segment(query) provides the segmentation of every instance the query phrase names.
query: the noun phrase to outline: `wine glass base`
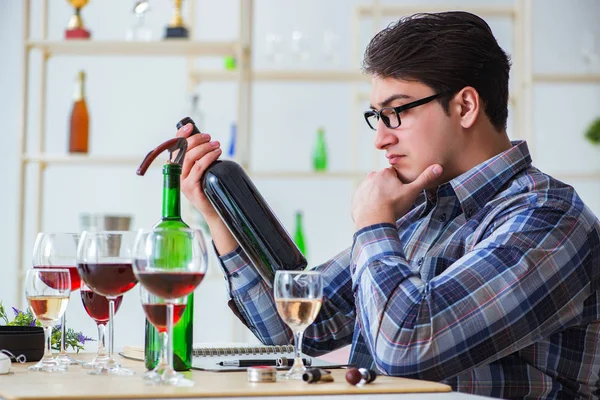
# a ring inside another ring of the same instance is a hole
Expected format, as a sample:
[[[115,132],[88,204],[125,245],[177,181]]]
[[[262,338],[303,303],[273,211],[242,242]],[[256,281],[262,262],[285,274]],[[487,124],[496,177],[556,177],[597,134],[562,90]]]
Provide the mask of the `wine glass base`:
[[[278,374],[277,378],[279,379],[286,380],[301,380],[303,379],[303,375],[306,371],[308,369],[304,366],[295,366],[297,367],[292,367],[291,369],[284,373]]]
[[[111,359],[104,363],[98,363],[98,368],[88,372],[93,375],[111,375],[126,376],[130,376],[135,375],[134,371],[126,368],[121,367],[115,360]]]
[[[164,366],[158,366],[157,368],[144,374],[144,379],[148,385],[174,386],[179,387],[189,387],[194,386],[194,381],[191,380],[184,377],[184,375],[176,372],[168,367]]]
[[[27,367],[28,371],[39,372],[64,372],[68,371],[68,367],[64,364],[60,364],[56,362],[46,362],[40,361],[34,365]]]
[[[57,362],[62,365],[80,365],[84,363],[80,360],[78,360],[71,358],[68,354],[64,353],[66,354],[59,354],[56,358],[56,362]]]
[[[95,359],[89,362],[86,362],[81,364],[82,368],[87,369],[100,369],[104,367],[106,367],[107,361],[106,359],[102,360],[98,360],[96,357]]]

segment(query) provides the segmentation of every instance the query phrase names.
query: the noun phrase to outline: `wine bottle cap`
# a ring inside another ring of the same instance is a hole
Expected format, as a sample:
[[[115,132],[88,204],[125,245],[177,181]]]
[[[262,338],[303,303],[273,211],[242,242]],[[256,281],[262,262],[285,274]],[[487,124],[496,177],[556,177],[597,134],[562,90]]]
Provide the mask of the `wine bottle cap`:
[[[176,128],[179,129],[189,123],[191,123],[193,126],[192,132],[190,136],[195,134],[199,134],[200,132],[195,124],[195,123],[192,118],[188,117],[185,117],[179,121],[176,125]]]

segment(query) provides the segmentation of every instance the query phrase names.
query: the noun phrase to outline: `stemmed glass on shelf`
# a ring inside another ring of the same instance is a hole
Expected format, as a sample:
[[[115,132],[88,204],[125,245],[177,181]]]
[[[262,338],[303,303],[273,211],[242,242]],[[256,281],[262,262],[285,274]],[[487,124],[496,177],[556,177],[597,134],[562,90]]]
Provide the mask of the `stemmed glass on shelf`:
[[[81,280],[77,270],[76,258],[78,238],[78,234],[74,233],[50,233],[42,232],[37,235],[34,247],[33,256],[33,269],[50,268],[59,268],[68,269],[70,276],[71,292],[75,291],[80,288]],[[56,358],[57,362],[67,365],[80,364],[82,361],[75,360],[70,357],[65,350],[66,322],[66,312],[62,314],[61,329],[61,336],[60,353]]]
[[[77,265],[79,273],[84,282],[96,293],[105,296],[109,302],[109,332],[108,359],[105,364],[100,364],[98,368],[90,372],[96,374],[133,375],[133,371],[120,366],[114,358],[114,325],[115,303],[118,297],[127,292],[136,285],[137,281],[132,269],[132,251],[136,233],[132,231],[83,231],[80,236],[77,252]]]
[[[31,269],[27,271],[25,282],[25,294],[31,310],[37,320],[40,321],[44,329],[45,341],[45,350],[43,358],[35,365],[28,367],[29,371],[43,371],[47,372],[66,371],[67,365],[59,362],[52,356],[51,343],[52,328],[56,321],[60,319],[66,310],[69,301],[71,290],[71,283],[68,269],[43,268],[45,269]]]
[[[201,231],[184,228],[157,228],[150,232],[140,232],[136,240],[134,255],[134,270],[139,282],[154,298],[149,301],[145,291],[141,291],[142,301],[146,314],[151,322],[160,330],[159,325],[152,317],[152,308],[147,306],[154,301],[164,301],[166,305],[166,332],[162,332],[163,342],[166,346],[166,363],[163,359],[158,367],[145,376],[149,383],[174,386],[192,386],[193,382],[175,371],[173,367],[173,351],[172,332],[176,311],[181,304],[182,299],[192,293],[202,280],[206,272],[207,266],[207,253],[205,241]]]
[[[286,379],[301,379],[306,369],[303,363],[301,351],[303,334],[306,328],[313,323],[321,308],[323,292],[322,274],[317,271],[288,271],[278,270],[275,275],[274,288],[274,296],[278,313],[294,334],[295,352],[294,364],[291,369],[280,377]]]

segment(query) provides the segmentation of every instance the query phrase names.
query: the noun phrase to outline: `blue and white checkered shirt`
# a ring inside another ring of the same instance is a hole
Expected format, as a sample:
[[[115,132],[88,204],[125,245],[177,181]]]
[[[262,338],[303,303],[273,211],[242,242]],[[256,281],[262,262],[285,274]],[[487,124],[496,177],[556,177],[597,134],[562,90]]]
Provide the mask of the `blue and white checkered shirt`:
[[[544,174],[532,166],[526,142],[515,142],[511,148],[439,187],[433,196],[422,194],[411,209],[395,224],[379,224],[366,227],[356,232],[352,246],[324,264],[313,268],[322,272],[325,284],[323,305],[317,320],[304,332],[303,351],[312,355],[319,355],[352,343],[350,362],[360,366],[375,366],[385,374],[445,382],[459,391],[504,398],[598,398],[600,377],[600,223],[571,187]],[[271,291],[239,249],[221,257],[235,311],[264,344],[292,343],[293,335],[278,315]]]

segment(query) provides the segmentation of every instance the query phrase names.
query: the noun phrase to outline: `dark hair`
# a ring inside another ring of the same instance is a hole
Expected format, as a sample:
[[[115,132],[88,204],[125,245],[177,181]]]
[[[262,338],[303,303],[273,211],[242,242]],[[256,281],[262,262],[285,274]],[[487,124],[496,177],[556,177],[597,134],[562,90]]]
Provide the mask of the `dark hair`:
[[[476,89],[482,101],[486,115],[497,130],[506,130],[508,111],[508,87],[510,64],[509,57],[498,44],[488,24],[478,16],[467,12],[452,11],[450,12],[417,14],[403,18],[377,34],[370,42],[365,52],[363,68],[366,73],[386,78],[390,77],[405,80],[419,81],[434,89],[436,93],[445,92],[455,93],[466,86],[470,86]],[[449,96],[443,96],[440,101],[445,111],[449,112]]]

